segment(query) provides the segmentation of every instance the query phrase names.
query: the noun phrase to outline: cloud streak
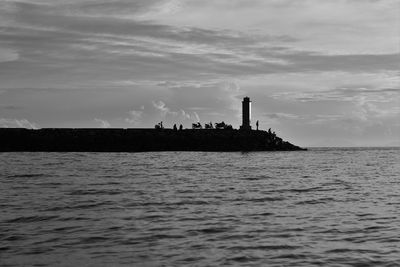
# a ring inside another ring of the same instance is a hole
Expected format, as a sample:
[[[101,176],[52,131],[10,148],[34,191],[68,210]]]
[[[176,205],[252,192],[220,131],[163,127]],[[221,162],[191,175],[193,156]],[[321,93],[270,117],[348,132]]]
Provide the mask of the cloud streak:
[[[101,128],[110,128],[111,126],[109,122],[108,121],[96,118],[94,120],[98,123],[99,123]]]
[[[26,119],[16,119],[4,118],[0,118],[0,127],[7,128],[24,128],[33,129],[37,129],[40,127],[35,123],[31,122]]]

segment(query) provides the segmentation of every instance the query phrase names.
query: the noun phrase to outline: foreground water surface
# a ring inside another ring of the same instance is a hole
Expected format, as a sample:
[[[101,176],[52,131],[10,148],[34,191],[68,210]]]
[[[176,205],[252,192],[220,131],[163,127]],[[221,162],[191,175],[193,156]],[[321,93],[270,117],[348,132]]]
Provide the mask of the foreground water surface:
[[[323,148],[294,152],[221,153],[197,152],[127,153],[0,153],[0,266],[217,266],[226,265],[251,266],[400,266],[400,148],[361,148],[333,149]]]

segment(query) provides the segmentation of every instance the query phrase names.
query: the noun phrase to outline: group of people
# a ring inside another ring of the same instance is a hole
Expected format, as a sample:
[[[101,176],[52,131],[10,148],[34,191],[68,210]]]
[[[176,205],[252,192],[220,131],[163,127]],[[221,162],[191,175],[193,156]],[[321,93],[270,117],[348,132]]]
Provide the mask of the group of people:
[[[164,129],[163,123],[162,121],[160,122],[155,125],[155,129]],[[174,124],[173,129],[174,130],[178,130],[178,128],[176,124]],[[183,126],[182,123],[179,127],[179,130],[183,130]]]
[[[222,123],[215,123],[215,128],[218,129],[232,129],[232,126],[224,123],[225,122],[220,122]],[[202,126],[200,122],[196,123],[193,123],[192,126],[193,129],[202,129]],[[162,121],[155,125],[155,129],[164,129],[163,123]],[[214,129],[212,122],[208,123],[206,123],[205,126],[206,129]],[[257,119],[256,123],[256,127],[258,132],[259,126],[259,122]],[[173,125],[173,130],[178,130],[178,128],[176,124]],[[183,130],[183,125],[181,124],[180,123],[179,130]],[[269,129],[269,133],[271,133],[271,129]]]
[[[177,131],[178,129],[176,124],[174,124],[173,129],[173,130]],[[183,130],[183,125],[181,124],[180,123],[179,130]]]

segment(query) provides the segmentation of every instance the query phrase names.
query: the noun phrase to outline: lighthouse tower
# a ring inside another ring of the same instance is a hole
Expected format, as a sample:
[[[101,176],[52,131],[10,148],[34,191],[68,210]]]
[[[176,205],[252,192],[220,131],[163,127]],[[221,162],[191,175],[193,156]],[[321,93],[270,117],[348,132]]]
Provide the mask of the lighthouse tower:
[[[246,97],[243,98],[242,105],[242,124],[240,127],[241,130],[251,130],[250,119],[251,121],[251,103],[250,98],[246,96]]]

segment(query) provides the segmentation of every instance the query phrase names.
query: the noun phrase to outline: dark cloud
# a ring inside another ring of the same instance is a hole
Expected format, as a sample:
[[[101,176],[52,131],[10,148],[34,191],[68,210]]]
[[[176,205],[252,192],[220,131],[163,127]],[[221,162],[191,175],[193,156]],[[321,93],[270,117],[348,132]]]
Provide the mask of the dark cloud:
[[[285,98],[305,102],[328,101],[357,101],[361,97],[365,96],[371,98],[371,101],[386,102],[390,102],[396,99],[400,99],[400,89],[396,88],[368,88],[368,86],[364,87],[365,86],[358,87],[352,86],[354,87],[344,87],[336,88],[329,90],[321,91],[315,92],[317,91],[302,92],[298,94],[295,93],[286,95],[278,95],[275,97],[281,98]]]
[[[282,57],[294,63],[297,69],[304,71],[339,71],[362,72],[373,72],[383,70],[398,70],[400,59],[400,54],[388,54],[370,55],[366,54],[352,55],[320,55],[313,53],[306,53],[296,53],[289,55],[282,55]]]
[[[0,111],[1,109],[6,110],[15,110],[22,109],[22,107],[15,105],[0,104]]]
[[[340,88],[332,90],[333,91],[341,92],[347,94],[356,94],[361,93],[365,94],[384,93],[389,93],[400,94],[400,88],[370,88],[367,84],[365,87],[361,87],[345,88]]]
[[[134,0],[136,1],[128,0],[119,0],[117,1],[110,0],[106,1],[86,2],[81,3],[65,5],[62,7],[73,11],[75,13],[98,16],[106,16],[126,14],[126,15],[139,14],[151,10],[156,5],[161,3],[161,0]]]

